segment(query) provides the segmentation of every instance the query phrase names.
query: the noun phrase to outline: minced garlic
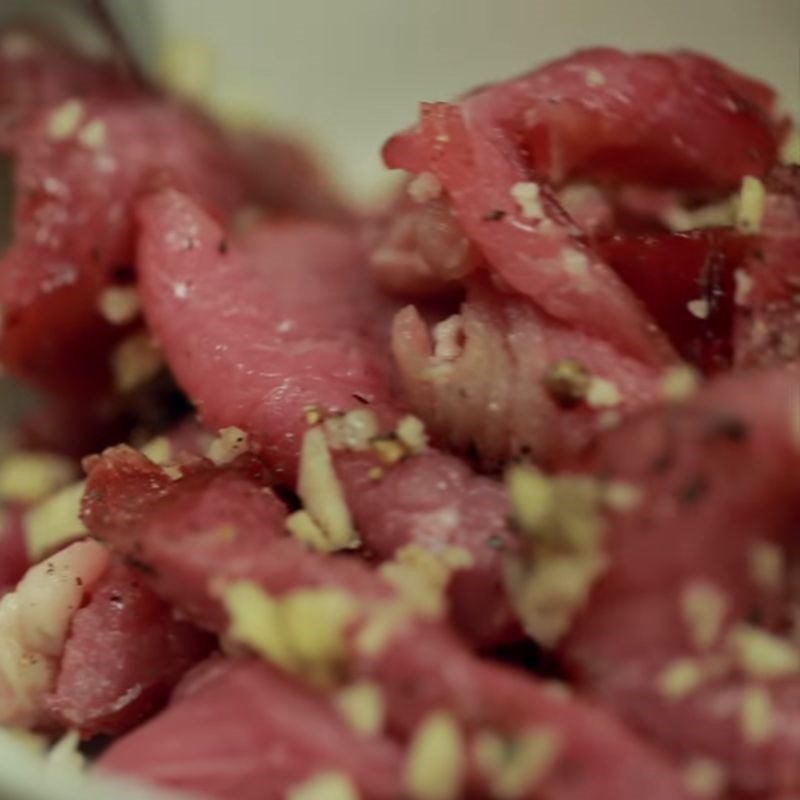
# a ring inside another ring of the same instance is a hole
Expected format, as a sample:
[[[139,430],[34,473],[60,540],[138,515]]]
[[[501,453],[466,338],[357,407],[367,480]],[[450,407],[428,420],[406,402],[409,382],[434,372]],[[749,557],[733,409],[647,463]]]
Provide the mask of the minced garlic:
[[[800,165],[800,131],[793,129],[789,134],[781,147],[780,158],[781,162],[786,165]]]
[[[433,712],[420,723],[410,745],[405,770],[405,785],[411,796],[416,800],[457,800],[460,796],[465,777],[466,759],[463,738],[456,721],[451,715],[445,712]]]
[[[766,194],[765,186],[758,178],[751,176],[744,176],[741,186],[738,201],[736,219],[737,228],[744,233],[755,233],[759,232],[764,213]]]
[[[706,320],[710,316],[711,308],[709,301],[704,298],[698,298],[687,302],[686,306],[691,315],[700,320]]]
[[[604,408],[618,406],[621,402],[621,395],[619,389],[616,384],[609,380],[598,377],[592,377],[586,396],[586,403],[593,408]]]
[[[318,774],[298,785],[290,788],[286,796],[288,800],[359,800],[360,795],[356,787],[347,775],[332,771]]]
[[[694,580],[685,587],[680,597],[680,606],[683,617],[688,627],[692,641],[698,649],[706,649],[712,646],[719,637],[728,607],[728,602],[726,597],[716,585],[706,580]]]
[[[305,433],[302,445],[298,481],[298,493],[306,509],[327,537],[329,551],[338,550],[357,546],[359,541],[345,497],[343,489],[338,479],[324,431],[319,427],[313,427]]]
[[[105,122],[99,119],[95,119],[87,123],[80,131],[77,138],[80,143],[89,150],[100,150],[105,146],[107,138],[107,127]]]
[[[98,308],[103,317],[113,325],[124,325],[136,319],[140,311],[140,299],[136,287],[112,287],[104,288],[98,298]]]
[[[544,215],[540,194],[540,189],[539,185],[533,182],[518,182],[511,187],[510,194],[520,208],[523,217],[531,219],[541,219]]]
[[[732,629],[728,637],[728,641],[737,663],[746,674],[754,678],[768,680],[789,677],[800,677],[800,650],[789,640],[773,635],[767,631],[745,624],[739,624]]]
[[[361,735],[372,736],[379,734],[383,730],[385,719],[385,703],[381,688],[375,683],[368,681],[361,681],[345,687],[336,693],[334,700],[339,710],[354,730]]]
[[[32,561],[37,561],[47,554],[54,551],[64,544],[85,534],[86,530],[80,518],[80,507],[85,487],[85,480],[67,486],[32,508],[25,514],[23,525],[26,550]]]
[[[67,139],[77,130],[84,113],[84,106],[81,100],[73,98],[65,101],[50,112],[47,122],[47,134],[52,139],[58,141]]]
[[[556,761],[561,751],[561,741],[556,733],[546,728],[534,728],[511,737],[489,732],[478,734],[474,746],[474,756],[478,768],[486,778],[493,796],[501,800],[513,800],[533,791]]]
[[[664,398],[672,402],[681,402],[692,396],[700,386],[700,375],[694,368],[684,365],[670,368],[663,374],[661,382],[661,391]]]
[[[0,501],[28,504],[41,500],[67,484],[75,477],[75,468],[69,460],[58,455],[31,451],[13,451],[4,457],[0,463]]]
[[[379,428],[377,419],[372,411],[366,408],[358,408],[343,414],[328,417],[324,422],[325,433],[330,449],[339,450],[364,451],[369,449],[371,440],[379,435]]]
[[[757,541],[751,545],[749,553],[749,568],[751,579],[756,586],[763,591],[774,593],[779,591],[783,588],[786,570],[785,558],[783,552],[779,546],[771,542],[765,541]]]
[[[741,702],[739,719],[741,731],[745,741],[753,745],[761,745],[768,741],[774,733],[774,711],[772,701],[766,689],[762,687],[754,686],[745,690]]]
[[[286,521],[286,528],[295,538],[311,550],[319,552],[329,552],[330,544],[325,534],[307,511],[301,509],[289,515]]]
[[[345,655],[344,629],[357,617],[358,606],[353,597],[343,590],[332,588],[297,589],[277,598],[270,595],[254,582],[241,579],[220,587],[219,593],[230,620],[227,634],[230,640],[244,645],[281,667],[322,685],[329,683],[336,673]]]
[[[695,660],[687,658],[679,658],[667,665],[659,674],[657,678],[657,687],[660,694],[670,700],[677,701],[682,699],[699,687],[703,682],[705,675],[700,663]]]
[[[551,479],[532,467],[517,464],[508,470],[505,477],[514,521],[524,534],[524,550],[507,561],[505,576],[512,602],[528,633],[540,644],[554,645],[568,629],[573,619],[586,602],[594,582],[604,570],[607,562],[603,547],[604,524],[599,509],[603,494],[602,486],[585,477],[567,476]]]
[[[220,466],[230,463],[243,453],[247,452],[248,446],[248,436],[246,432],[234,425],[220,429],[217,437],[212,440],[206,451],[206,457],[216,465]]]
[[[405,415],[397,424],[395,431],[398,439],[406,448],[411,454],[418,454],[425,451],[428,445],[428,440],[424,424],[419,418],[413,415]]]
[[[156,376],[164,364],[162,353],[148,334],[143,332],[132,336],[122,341],[112,352],[111,363],[115,387],[122,393],[128,392],[139,387]]]
[[[449,547],[437,552],[427,549],[416,544],[410,544],[398,550],[393,559],[383,564],[380,569],[381,574],[396,588],[410,609],[426,614],[435,616],[444,614],[446,610],[445,590],[454,571],[472,566],[474,559],[468,551],[459,547]]]

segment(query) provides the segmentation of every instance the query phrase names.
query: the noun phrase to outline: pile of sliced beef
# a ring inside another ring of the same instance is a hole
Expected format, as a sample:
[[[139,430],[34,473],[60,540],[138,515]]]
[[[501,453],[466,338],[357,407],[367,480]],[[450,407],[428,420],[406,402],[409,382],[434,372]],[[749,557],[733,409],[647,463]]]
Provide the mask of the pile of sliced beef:
[[[0,147],[13,166],[14,210],[11,242],[0,257],[0,360],[7,371],[46,398],[20,424],[0,471],[0,725],[26,728],[52,741],[73,730],[95,755],[88,768],[215,800],[523,800],[787,800],[800,794],[800,176],[796,136],[769,88],[702,55],[586,50],[449,102],[423,103],[417,123],[385,143],[385,164],[408,174],[399,196],[365,220],[345,209],[306,154],[266,133],[229,128],[186,99],[31,29],[0,31]]]

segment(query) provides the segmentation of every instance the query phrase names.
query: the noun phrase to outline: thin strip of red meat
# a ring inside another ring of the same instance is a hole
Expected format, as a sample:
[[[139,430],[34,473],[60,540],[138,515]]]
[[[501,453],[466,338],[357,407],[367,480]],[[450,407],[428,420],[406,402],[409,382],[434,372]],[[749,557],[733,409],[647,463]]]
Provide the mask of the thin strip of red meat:
[[[390,800],[397,796],[402,766],[400,748],[381,736],[358,736],[338,713],[329,696],[306,687],[265,664],[252,661],[214,659],[195,670],[179,688],[168,710],[117,742],[99,759],[99,769],[127,774],[150,783],[221,800],[283,800],[292,789],[320,774],[333,772],[346,777],[365,800]]]
[[[237,426],[249,434],[251,442],[284,479],[295,481],[303,438],[309,429],[308,412],[325,414],[360,407],[365,399],[381,433],[391,431],[402,410],[395,405],[389,390],[381,327],[388,331],[388,316],[366,283],[361,253],[345,233],[305,222],[267,227],[244,241],[242,255],[233,244],[225,253],[218,249],[225,236],[220,227],[190,201],[171,191],[147,199],[141,206],[140,283],[145,312],[179,383],[197,406],[205,423],[213,427]],[[454,612],[469,625],[473,634],[501,640],[517,630],[499,585],[502,551],[514,544],[507,526],[505,496],[487,479],[474,475],[453,457],[427,450],[401,463],[385,464],[376,454],[351,454],[344,451],[333,456],[366,548],[388,558],[403,543],[418,542],[437,550],[458,543],[474,556],[474,566],[458,573],[466,588],[457,594],[468,604],[469,613]],[[476,595],[498,599],[499,606],[484,605],[482,614],[473,616]],[[428,489],[444,479],[452,491],[435,494]],[[378,468],[387,481],[374,480]]]
[[[97,734],[119,734],[137,725],[160,708],[183,673],[207,655],[214,645],[214,639],[187,622],[175,619],[171,607],[145,586],[138,571],[114,562],[92,590],[88,603],[74,615],[61,657],[57,680],[47,703],[49,712],[58,723],[87,737]]]
[[[213,469],[198,467],[198,471],[177,481],[158,477],[159,469],[131,451],[114,449],[91,463],[84,518],[92,531],[121,553],[136,558],[147,581],[189,614],[223,633],[228,625],[218,590],[228,582],[243,578],[254,582],[272,597],[282,598],[301,588],[336,588],[352,598],[359,610],[349,637],[345,672],[377,681],[387,708],[389,731],[407,743],[432,712],[448,713],[469,747],[489,732],[512,744],[521,736],[536,731],[552,735],[558,744],[536,777],[536,788],[523,782],[518,797],[578,798],[582,797],[639,798],[644,786],[653,786],[651,797],[677,798],[686,796],[673,773],[618,725],[575,699],[563,698],[531,679],[475,658],[446,628],[409,609],[392,623],[391,610],[402,597],[366,565],[352,558],[311,553],[293,539],[281,538],[280,520],[271,515],[277,500],[237,466]],[[472,763],[465,753],[464,796],[491,797],[486,764]],[[157,778],[137,756],[135,733],[128,767]],[[230,735],[223,751],[235,740],[237,757],[248,754],[254,742]],[[381,633],[376,645],[367,645],[365,635],[370,626]],[[378,622],[386,611],[388,627]],[[156,737],[159,721],[153,722]]]
[[[602,436],[576,469],[631,486],[638,501],[606,518],[607,567],[560,650],[579,684],[653,740],[684,758],[700,756],[716,760],[730,789],[770,798],[795,793],[799,787],[797,718],[800,711],[800,656],[796,627],[797,534],[800,530],[800,374],[792,368],[762,372],[740,372],[718,379],[687,402],[655,409]]]
[[[774,163],[788,122],[777,111],[775,93],[766,85],[734,71],[709,57],[687,51],[671,53],[627,53],[607,48],[586,49],[547,64],[517,78],[475,90],[457,101],[471,130],[505,143],[530,170],[557,185],[577,176],[604,180],[688,188],[731,190],[747,175],[763,176]],[[418,127],[391,139],[386,152],[390,165],[422,172],[433,142],[420,139]]]

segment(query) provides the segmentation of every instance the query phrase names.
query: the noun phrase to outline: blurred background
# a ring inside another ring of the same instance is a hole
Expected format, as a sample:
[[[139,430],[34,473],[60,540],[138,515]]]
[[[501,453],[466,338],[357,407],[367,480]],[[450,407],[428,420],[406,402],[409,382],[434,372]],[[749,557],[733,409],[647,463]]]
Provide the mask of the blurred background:
[[[379,147],[390,133],[413,120],[419,100],[444,100],[472,86],[523,71],[537,63],[587,45],[606,44],[635,49],[684,47],[704,50],[777,86],[795,115],[800,109],[800,0],[464,0],[194,0],[160,0],[151,4],[164,42],[191,39],[208,44],[215,60],[209,95],[219,102],[250,102],[276,123],[299,131],[326,152],[339,179],[361,197],[376,191],[384,174],[379,161]]]
[[[185,71],[185,79],[215,105],[237,116],[259,118],[300,135],[324,154],[332,172],[353,197],[367,204],[386,183],[387,176],[380,163],[379,148],[388,135],[413,119],[419,100],[443,100],[477,84],[504,77],[579,47],[603,43],[631,49],[686,47],[704,50],[770,83],[781,91],[786,107],[796,115],[800,112],[800,0],[416,0],[109,0],[127,32],[147,62]],[[0,0],[0,17],[24,8],[62,19],[69,14],[70,0]]]

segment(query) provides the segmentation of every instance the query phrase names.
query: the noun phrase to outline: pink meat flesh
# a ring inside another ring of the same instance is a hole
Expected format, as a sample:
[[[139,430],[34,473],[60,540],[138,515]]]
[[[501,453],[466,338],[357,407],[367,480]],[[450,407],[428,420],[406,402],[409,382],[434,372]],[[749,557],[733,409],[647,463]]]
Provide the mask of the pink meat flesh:
[[[364,274],[361,254],[343,233],[306,223],[268,227],[250,236],[240,254],[233,243],[223,254],[218,247],[223,235],[218,225],[187,199],[172,191],[148,198],[141,206],[140,283],[146,314],[175,375],[210,427],[237,426],[246,431],[261,454],[290,481],[296,473],[301,439],[308,428],[306,409],[348,410],[365,398],[388,428],[399,415],[391,402],[379,323],[388,328],[388,314],[375,314]],[[401,544],[416,541],[441,547],[454,542],[468,548],[477,561],[474,574],[479,586],[491,586],[490,597],[500,597],[500,552],[514,540],[505,525],[506,506],[502,492],[487,479],[476,476],[451,457],[428,451],[387,472],[390,477],[385,484],[368,479],[377,459],[339,454],[337,463],[366,547],[387,558]],[[460,594],[469,605],[470,613],[455,612],[459,619],[471,619],[472,631],[493,631],[492,638],[506,638],[515,628],[507,605],[484,608],[491,621],[470,615],[480,594],[469,586],[469,570],[460,573],[468,588]],[[432,495],[425,487],[443,476],[457,492]],[[481,505],[470,508],[477,497]],[[394,522],[402,517],[404,528]]]
[[[185,613],[222,632],[227,620],[213,587],[231,579],[244,578],[254,581],[275,597],[297,588],[315,586],[336,587],[347,591],[362,604],[365,614],[393,595],[389,586],[366,565],[350,557],[319,556],[279,533],[264,514],[270,495],[239,466],[213,469],[207,466],[177,481],[157,478],[158,469],[136,454],[117,447],[91,464],[84,518],[91,531],[124,555],[136,554],[148,584],[178,604]],[[598,712],[585,708],[581,701],[561,698],[531,679],[474,657],[442,624],[412,617],[383,650],[367,655],[358,646],[356,637],[349,661],[353,674],[374,678],[384,691],[392,731],[405,743],[425,714],[443,707],[451,712],[470,736],[491,727],[512,736],[534,725],[545,725],[563,738],[564,748],[545,783],[547,800],[565,800],[582,796],[638,799],[644,782],[651,781],[665,799],[685,796],[670,769],[614,722]],[[156,741],[163,742],[158,718],[153,724],[153,742],[141,752],[136,749],[136,740],[150,742],[147,727],[116,747],[118,752],[126,753],[126,769],[158,779],[159,771],[147,765]],[[203,737],[200,746],[225,753],[225,765],[249,753],[250,739],[213,736],[213,746]],[[163,720],[177,719],[168,738],[174,742],[193,740],[178,733],[188,724],[168,711]],[[485,786],[475,774],[475,797],[485,796]],[[176,767],[172,757],[168,762],[167,783]],[[578,763],[581,771],[580,789],[574,782]],[[225,781],[230,779],[227,769],[222,769]],[[227,530],[219,524],[227,517]]]
[[[732,666],[701,682],[698,688],[675,701],[658,690],[660,672],[679,658],[724,659],[730,651],[725,639],[734,624],[749,621],[780,636],[791,637],[788,615],[796,600],[789,578],[772,591],[759,587],[752,576],[753,550],[758,543],[772,543],[784,554],[789,576],[796,568],[796,538],[800,528],[800,449],[796,435],[800,402],[800,375],[794,368],[756,373],[745,372],[718,379],[688,402],[651,411],[601,438],[578,468],[603,477],[633,484],[644,494],[634,509],[609,517],[607,539],[609,567],[595,587],[589,603],[561,650],[581,685],[647,735],[682,757],[705,755],[722,763],[734,788],[777,797],[800,787],[797,767],[800,744],[795,723],[800,705],[798,676],[767,680],[755,678]],[[726,607],[719,632],[705,651],[692,639],[691,624],[680,610],[685,591],[696,581],[708,582],[722,594]],[[754,686],[762,687],[771,700],[775,724],[763,743],[753,743],[743,734],[740,720],[743,694]]]
[[[99,761],[99,769],[130,775],[146,782],[220,800],[282,800],[291,788],[321,772],[338,772],[347,775],[366,800],[392,800],[396,795],[402,764],[399,748],[382,737],[361,737],[352,731],[325,694],[315,691],[259,662],[214,659],[194,671],[182,684],[168,710],[113,745]]]
[[[77,729],[85,738],[99,733],[119,734],[140,723],[163,705],[171,689],[185,671],[209,653],[214,643],[213,639],[190,624],[176,619],[171,608],[144,585],[139,573],[121,564],[113,564],[93,589],[88,603],[75,614],[63,651],[56,685],[48,701],[49,711],[64,728]]]

